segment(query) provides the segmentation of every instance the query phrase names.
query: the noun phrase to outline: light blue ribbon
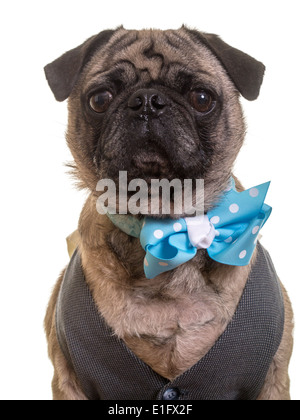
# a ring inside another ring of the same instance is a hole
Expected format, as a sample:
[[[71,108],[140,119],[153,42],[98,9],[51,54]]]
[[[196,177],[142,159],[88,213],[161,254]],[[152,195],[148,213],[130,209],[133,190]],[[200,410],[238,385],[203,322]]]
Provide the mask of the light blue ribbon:
[[[238,266],[248,265],[250,261],[255,248],[259,232],[271,214],[272,208],[264,203],[270,182],[265,183],[239,193],[235,189],[234,180],[231,189],[224,194],[219,204],[212,210],[207,213],[208,220],[215,230],[213,239],[207,251],[211,259],[224,264]],[[191,244],[186,219],[182,218],[177,220],[165,219],[160,220],[146,217],[140,235],[141,244],[146,252],[144,267],[146,277],[150,279],[163,272],[171,270],[188,261],[196,255],[197,247]]]

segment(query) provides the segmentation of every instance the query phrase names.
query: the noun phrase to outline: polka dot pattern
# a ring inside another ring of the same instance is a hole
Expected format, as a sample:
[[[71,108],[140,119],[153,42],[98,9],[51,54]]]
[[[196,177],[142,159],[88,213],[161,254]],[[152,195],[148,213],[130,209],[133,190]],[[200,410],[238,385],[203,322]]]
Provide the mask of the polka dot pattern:
[[[225,240],[223,241],[226,243],[230,243],[234,240],[233,239],[231,236],[229,237]]]
[[[229,207],[229,211],[234,214],[238,212],[239,210],[239,205],[235,203],[231,204]]]
[[[215,227],[217,233],[211,247],[208,251],[211,257],[215,259],[214,253],[220,253],[222,256],[220,262],[224,262],[231,265],[244,265],[248,264],[256,245],[258,235],[263,224],[261,218],[263,204],[266,211],[265,221],[270,216],[270,207],[264,204],[264,199],[269,187],[269,183],[262,184],[241,192],[237,192],[233,181],[232,189],[226,188],[223,198],[220,202],[212,211],[210,217],[210,221]]]
[[[249,191],[249,195],[254,198],[258,196],[259,195],[259,191],[258,188],[251,188]]]
[[[162,238],[164,234],[162,230],[160,229],[156,229],[158,230],[155,230],[153,234],[155,238],[160,239]]]
[[[264,199],[268,190],[269,183],[265,183],[245,191],[238,193],[233,185],[231,190],[225,192],[218,205],[201,218],[190,218],[174,220],[168,219],[159,220],[147,217],[140,236],[141,243],[146,252],[144,267],[147,278],[152,278],[161,273],[172,269],[194,257],[198,248],[205,248],[212,259],[224,264],[241,266],[249,264],[257,241],[259,232],[271,213],[271,208],[264,203]]]
[[[247,252],[248,251],[244,250],[240,252],[239,257],[241,259],[245,258],[246,254],[247,256]]]
[[[174,222],[173,228],[175,232],[178,232],[182,230],[182,228],[183,228],[181,223],[177,222],[175,224]]]
[[[220,217],[218,216],[213,216],[210,220],[212,224],[218,224],[220,221]]]

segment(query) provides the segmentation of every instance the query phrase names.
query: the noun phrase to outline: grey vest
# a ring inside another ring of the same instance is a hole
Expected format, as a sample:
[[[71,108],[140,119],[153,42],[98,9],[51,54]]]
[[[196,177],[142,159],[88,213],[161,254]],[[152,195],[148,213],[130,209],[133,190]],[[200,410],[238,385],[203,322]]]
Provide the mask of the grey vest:
[[[80,254],[75,252],[68,266],[61,288],[57,304],[56,319],[57,336],[62,350],[68,362],[72,367],[87,398],[91,400],[165,400],[175,399],[182,400],[256,400],[261,390],[268,370],[282,338],[284,319],[284,305],[278,278],[269,255],[258,242],[258,257],[253,267],[235,314],[226,329],[206,355],[187,371],[171,382],[155,372],[129,349],[124,342],[116,337],[97,309],[85,280],[81,266]]]

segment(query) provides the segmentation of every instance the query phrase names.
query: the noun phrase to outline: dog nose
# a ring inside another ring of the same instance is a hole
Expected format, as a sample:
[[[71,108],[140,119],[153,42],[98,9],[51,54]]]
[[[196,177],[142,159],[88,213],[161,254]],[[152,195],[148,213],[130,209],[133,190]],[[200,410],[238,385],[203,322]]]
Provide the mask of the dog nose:
[[[163,113],[167,103],[166,97],[162,93],[157,90],[153,89],[140,89],[133,94],[129,99],[128,103],[128,107],[136,114],[140,116],[148,115],[157,116],[161,115]]]

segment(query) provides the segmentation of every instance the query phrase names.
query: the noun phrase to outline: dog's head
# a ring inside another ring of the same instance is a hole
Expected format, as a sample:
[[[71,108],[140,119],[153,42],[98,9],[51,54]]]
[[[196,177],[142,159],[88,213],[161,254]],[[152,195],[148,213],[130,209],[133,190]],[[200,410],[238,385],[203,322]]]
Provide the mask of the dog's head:
[[[233,164],[243,142],[245,130],[239,98],[240,94],[250,101],[258,96],[264,73],[264,65],[246,54],[226,44],[216,35],[203,33],[183,27],[178,30],[126,30],[122,27],[115,30],[103,31],[67,53],[45,67],[46,77],[57,100],[62,101],[69,98],[69,120],[67,140],[75,160],[78,176],[84,186],[95,192],[99,178],[110,178],[118,183],[119,171],[127,171],[129,180],[140,177],[148,182],[153,178],[205,179],[205,203],[210,206],[228,183]]]

